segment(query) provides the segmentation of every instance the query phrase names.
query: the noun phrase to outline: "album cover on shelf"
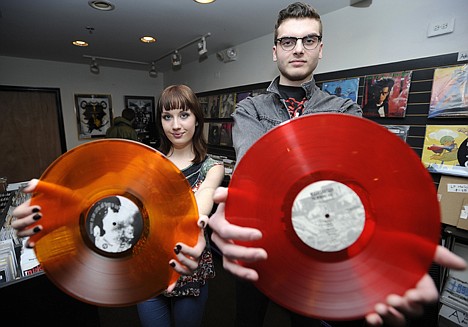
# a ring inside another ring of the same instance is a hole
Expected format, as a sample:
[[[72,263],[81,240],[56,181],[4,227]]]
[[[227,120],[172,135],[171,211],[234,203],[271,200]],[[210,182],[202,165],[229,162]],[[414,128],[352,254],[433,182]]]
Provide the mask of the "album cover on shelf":
[[[223,122],[225,123],[221,123],[220,134],[220,145],[231,146],[233,146],[232,137],[232,122]]]
[[[409,125],[383,125],[383,126],[406,142],[410,127]]]
[[[208,101],[209,115],[210,118],[218,118],[219,116],[219,95],[212,95],[208,97]]]
[[[208,96],[204,96],[202,97],[198,97],[199,102],[201,110],[202,110],[204,114],[204,118],[210,118],[210,112],[209,107]]]
[[[208,143],[212,145],[220,145],[220,139],[221,127],[221,123],[210,123],[209,126]]]
[[[219,118],[229,118],[234,111],[235,110],[236,100],[236,93],[228,93],[220,95]]]
[[[468,117],[468,64],[451,67],[441,68],[436,68],[434,71],[433,83],[428,118],[445,117],[457,118],[460,117]]]
[[[348,98],[355,102],[357,101],[357,97],[359,85],[359,78],[352,78],[350,79],[344,79],[332,81],[323,82],[322,86],[322,90],[330,94],[338,96],[342,98]]]
[[[397,72],[364,76],[364,89],[362,102],[363,116],[368,117],[405,117],[411,80],[412,71],[403,71]]]
[[[423,163],[430,172],[451,175],[463,176],[468,177],[468,125],[426,125],[425,136],[421,159]]]

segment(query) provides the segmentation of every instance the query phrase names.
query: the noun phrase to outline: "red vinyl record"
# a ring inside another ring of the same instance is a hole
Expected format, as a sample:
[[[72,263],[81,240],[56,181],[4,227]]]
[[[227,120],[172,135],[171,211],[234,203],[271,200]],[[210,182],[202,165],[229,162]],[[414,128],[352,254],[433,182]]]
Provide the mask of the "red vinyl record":
[[[252,146],[238,164],[231,179],[226,206],[226,217],[231,223],[259,229],[263,235],[262,240],[236,244],[265,248],[269,258],[259,262],[241,264],[259,271],[259,280],[254,285],[274,302],[301,315],[330,320],[349,320],[362,318],[373,310],[375,303],[384,302],[388,294],[401,294],[413,287],[429,269],[440,237],[440,212],[433,180],[414,151],[406,143],[382,126],[367,119],[345,114],[324,113],[305,116],[286,122],[272,129]]]

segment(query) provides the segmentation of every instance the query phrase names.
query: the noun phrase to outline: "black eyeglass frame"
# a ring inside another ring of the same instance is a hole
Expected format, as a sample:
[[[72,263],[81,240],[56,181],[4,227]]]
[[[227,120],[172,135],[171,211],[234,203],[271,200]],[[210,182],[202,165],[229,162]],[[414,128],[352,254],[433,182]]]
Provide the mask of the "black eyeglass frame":
[[[295,48],[297,44],[297,40],[301,39],[303,47],[308,50],[313,50],[317,48],[318,44],[322,41],[322,36],[320,35],[310,34],[303,37],[298,37],[286,36],[281,38],[277,38],[275,44],[279,43],[281,47],[284,51],[291,51]],[[289,39],[294,40],[294,44],[292,48],[290,49],[285,49],[282,43],[280,42],[285,39]],[[304,42],[305,39],[310,38],[314,38],[312,37],[317,37],[317,41],[315,44],[313,48],[308,48],[308,47]]]

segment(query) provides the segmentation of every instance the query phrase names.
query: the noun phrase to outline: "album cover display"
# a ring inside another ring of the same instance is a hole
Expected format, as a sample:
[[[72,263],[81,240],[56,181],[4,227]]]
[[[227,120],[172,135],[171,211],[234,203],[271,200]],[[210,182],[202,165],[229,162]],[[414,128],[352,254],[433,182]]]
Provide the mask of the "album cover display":
[[[431,98],[428,117],[431,118],[444,117],[459,118],[468,117],[468,64],[464,64],[451,67],[437,68],[434,71],[433,84],[431,94]]]
[[[398,72],[364,76],[364,90],[362,104],[363,116],[368,117],[405,117],[411,80],[412,71],[404,71]]]
[[[358,91],[359,87],[359,78],[352,78],[350,79],[344,79],[333,81],[327,81],[322,84],[322,90],[330,94],[338,96],[344,98],[348,98],[355,102],[357,102]]]
[[[421,158],[423,163],[430,172],[450,175],[463,176],[468,176],[468,125],[427,125],[426,127],[423,150]]]

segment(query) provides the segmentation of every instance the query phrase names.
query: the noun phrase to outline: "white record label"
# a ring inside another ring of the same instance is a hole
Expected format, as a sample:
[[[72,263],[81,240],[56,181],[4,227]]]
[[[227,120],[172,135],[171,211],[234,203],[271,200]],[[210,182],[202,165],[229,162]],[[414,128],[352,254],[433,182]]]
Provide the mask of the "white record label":
[[[359,237],[364,229],[365,219],[365,211],[362,203],[358,195],[346,185],[335,181],[323,180],[311,184],[305,187],[296,197],[292,208],[292,224],[295,232],[302,241],[309,246],[317,250],[325,252],[334,252],[343,250],[353,244]]]

